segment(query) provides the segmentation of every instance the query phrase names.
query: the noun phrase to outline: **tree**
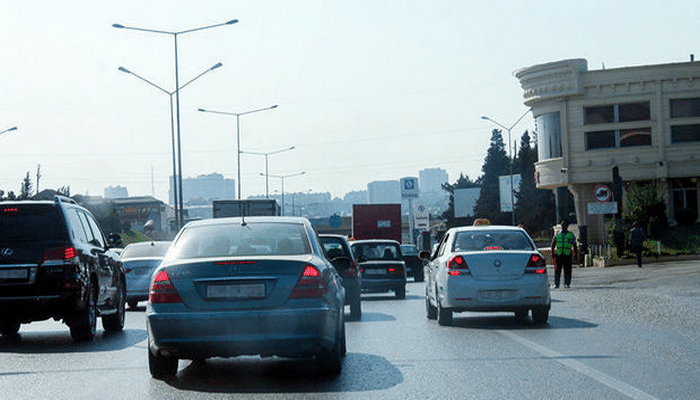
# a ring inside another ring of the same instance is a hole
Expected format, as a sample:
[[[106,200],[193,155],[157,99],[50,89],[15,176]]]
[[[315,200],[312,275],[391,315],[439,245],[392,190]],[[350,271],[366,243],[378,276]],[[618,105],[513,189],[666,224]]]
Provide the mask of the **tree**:
[[[666,215],[666,205],[664,199],[657,197],[655,184],[639,184],[633,182],[627,188],[626,199],[626,208],[627,212],[623,215],[623,222],[624,226],[629,228],[634,221],[638,221],[641,227],[645,228],[647,233],[651,238],[658,239],[668,226],[668,219]]]
[[[479,183],[472,181],[467,175],[460,174],[459,178],[455,183],[451,185],[447,183],[441,185],[444,190],[449,193],[449,204],[447,209],[443,212],[442,216],[445,220],[445,224],[448,229],[452,227],[459,226],[471,225],[475,219],[473,216],[456,218],[455,216],[454,193],[455,189],[474,188],[479,187]]]
[[[18,199],[23,200],[31,198],[31,194],[33,187],[30,176],[30,172],[27,172],[27,173],[21,184],[20,194],[18,198]]]
[[[516,195],[516,203],[515,207],[519,222],[533,235],[543,234],[550,231],[551,227],[556,224],[556,215],[554,194],[551,190],[545,189],[537,189],[535,179],[535,164],[537,161],[537,145],[532,146],[531,137],[526,130],[521,138],[519,151],[514,166],[515,171],[521,175],[521,185]]]
[[[499,176],[509,174],[510,166],[510,160],[506,153],[505,147],[500,129],[494,129],[492,133],[490,146],[488,150],[482,170],[483,174],[478,181],[481,187],[481,192],[475,207],[475,213],[477,218],[487,218],[493,224],[511,224],[508,215],[500,210]]]

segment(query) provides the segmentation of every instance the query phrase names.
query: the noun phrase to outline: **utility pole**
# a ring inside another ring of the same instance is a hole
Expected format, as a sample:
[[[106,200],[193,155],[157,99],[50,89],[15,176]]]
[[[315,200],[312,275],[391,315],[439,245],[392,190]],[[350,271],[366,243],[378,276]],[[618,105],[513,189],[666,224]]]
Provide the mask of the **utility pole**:
[[[39,165],[37,165],[36,180],[36,193],[37,195],[40,191],[40,187],[39,184],[41,176],[41,174],[40,170],[41,166]]]

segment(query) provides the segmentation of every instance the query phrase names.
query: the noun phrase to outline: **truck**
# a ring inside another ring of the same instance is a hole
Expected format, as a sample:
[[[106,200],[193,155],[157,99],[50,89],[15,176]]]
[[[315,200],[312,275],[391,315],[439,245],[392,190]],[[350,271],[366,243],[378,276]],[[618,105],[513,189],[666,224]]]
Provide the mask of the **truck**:
[[[390,239],[401,243],[402,237],[401,204],[354,204],[352,218],[352,237],[354,240],[375,239]]]
[[[281,216],[281,209],[276,199],[259,199],[231,200],[226,199],[222,200],[213,200],[213,218],[250,216]]]

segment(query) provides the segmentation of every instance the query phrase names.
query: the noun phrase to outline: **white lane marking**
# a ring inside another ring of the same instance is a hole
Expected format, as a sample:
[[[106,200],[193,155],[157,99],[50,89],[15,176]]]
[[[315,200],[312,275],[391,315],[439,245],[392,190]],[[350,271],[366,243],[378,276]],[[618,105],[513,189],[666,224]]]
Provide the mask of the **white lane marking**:
[[[633,399],[658,400],[659,399],[632,386],[616,379],[610,376],[564,356],[564,355],[531,341],[511,332],[502,330],[498,330],[497,332],[554,360],[574,370],[584,374],[609,387]]]

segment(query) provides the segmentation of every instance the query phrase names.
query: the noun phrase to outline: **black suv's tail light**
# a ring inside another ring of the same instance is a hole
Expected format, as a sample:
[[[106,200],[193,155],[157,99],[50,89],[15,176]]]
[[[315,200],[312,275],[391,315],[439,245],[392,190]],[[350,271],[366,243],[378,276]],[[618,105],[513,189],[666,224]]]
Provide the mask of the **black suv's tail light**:
[[[546,262],[544,258],[537,254],[532,254],[525,269],[525,273],[546,274]]]
[[[42,264],[45,265],[74,264],[79,262],[78,255],[78,251],[75,247],[68,245],[64,246],[49,248],[45,249],[43,256]]]
[[[174,286],[170,280],[169,276],[165,270],[158,272],[154,278],[150,289],[149,300],[152,303],[181,303],[182,300]]]
[[[290,298],[298,299],[303,298],[314,298],[323,297],[328,292],[328,288],[323,277],[317,268],[311,265],[307,265],[292,292]]]
[[[451,258],[447,263],[448,274],[451,276],[457,276],[461,274],[470,274],[468,266],[465,259],[460,255],[456,255]]]

